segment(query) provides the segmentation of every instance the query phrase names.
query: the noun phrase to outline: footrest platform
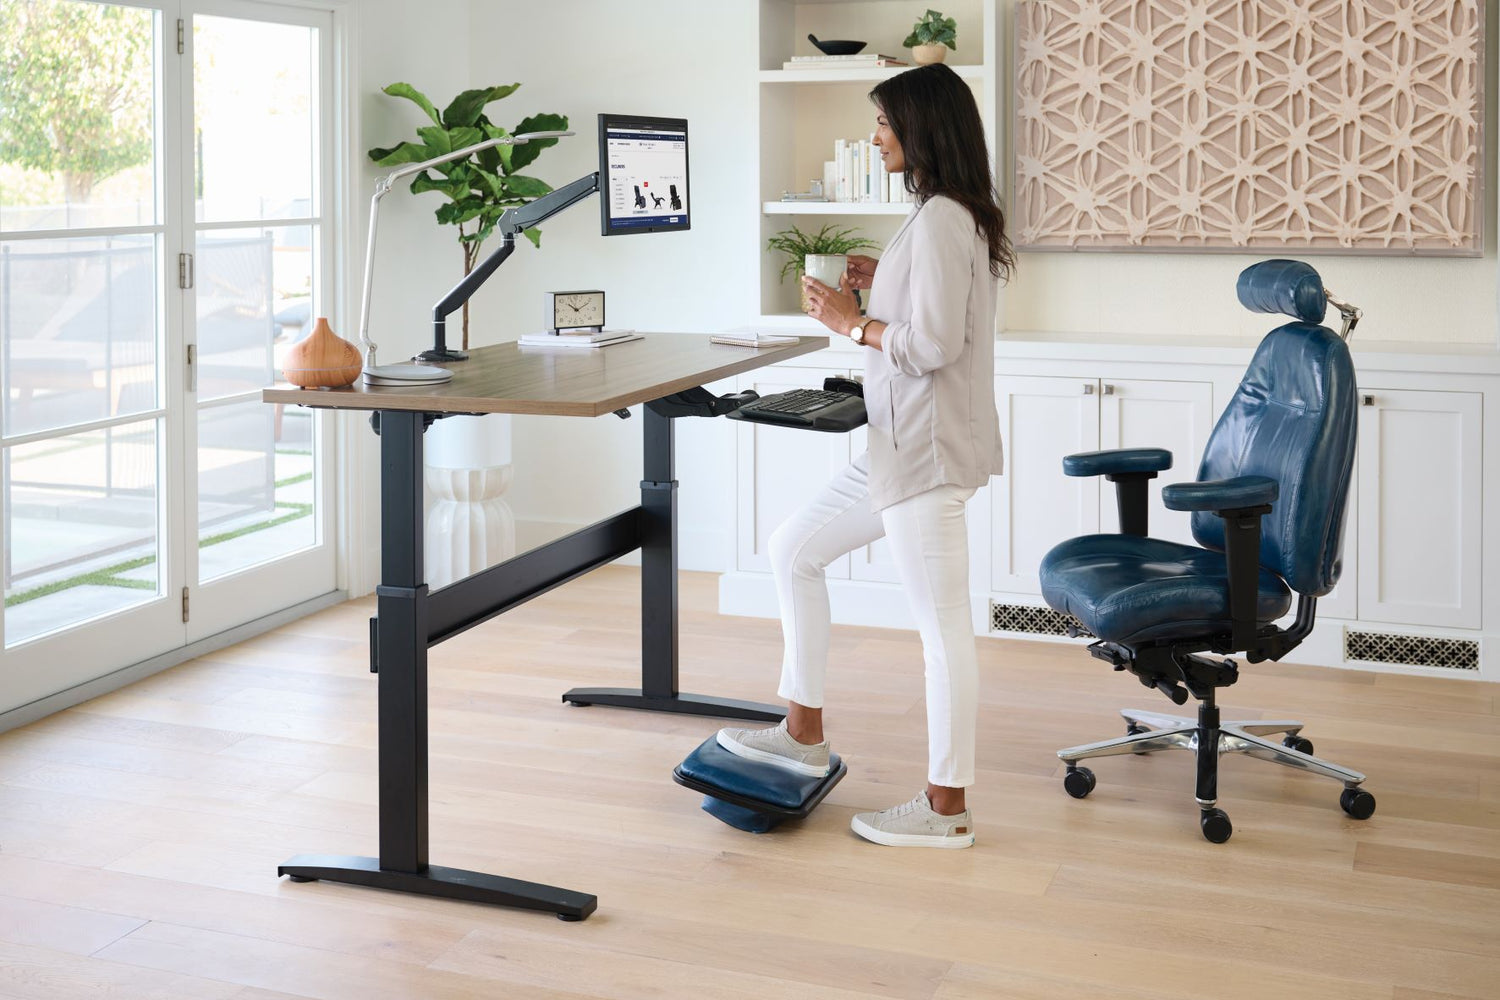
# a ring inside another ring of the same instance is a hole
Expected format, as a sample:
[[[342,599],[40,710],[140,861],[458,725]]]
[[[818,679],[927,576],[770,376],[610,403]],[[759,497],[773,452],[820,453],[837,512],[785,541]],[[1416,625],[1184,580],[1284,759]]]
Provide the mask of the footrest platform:
[[[787,819],[806,817],[847,773],[847,768],[837,754],[831,754],[829,774],[820,778],[801,775],[780,767],[736,756],[719,745],[716,736],[711,736],[674,769],[673,776],[676,783],[705,794],[702,809],[734,828],[756,833],[767,832]]]

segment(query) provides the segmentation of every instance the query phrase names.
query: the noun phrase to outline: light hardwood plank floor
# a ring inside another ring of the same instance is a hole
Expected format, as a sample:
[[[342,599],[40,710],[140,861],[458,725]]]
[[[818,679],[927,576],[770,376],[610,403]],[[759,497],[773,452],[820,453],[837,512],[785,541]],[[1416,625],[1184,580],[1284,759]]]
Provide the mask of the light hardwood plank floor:
[[[432,861],[597,893],[600,910],[586,922],[321,883],[297,885],[275,878],[276,865],[297,852],[377,854],[375,690],[365,642],[373,600],[352,601],[0,737],[0,1000],[361,998],[879,998],[1125,1000],[1189,997],[1408,1000],[1500,998],[1500,725],[1495,684],[1269,664],[1250,665],[1223,697],[1224,716],[1302,718],[1319,754],[1366,772],[1380,809],[1363,824],[1339,811],[1336,784],[1234,756],[1223,761],[1220,800],[1236,826],[1230,843],[1211,846],[1198,833],[1189,754],[1095,761],[1098,787],[1085,802],[1065,795],[1055,749],[1123,732],[1117,708],[1172,706],[1070,645],[981,639],[980,775],[970,796],[980,843],[969,852],[899,851],[863,843],[847,830],[851,814],[906,800],[924,783],[926,750],[920,648],[913,633],[865,628],[835,629],[826,724],[851,773],[809,819],[756,838],[700,813],[698,796],[670,781],[671,766],[722,724],[715,720],[562,705],[558,695],[571,685],[633,685],[638,672],[638,572],[611,566],[434,649],[431,657]],[[682,575],[683,689],[773,701],[781,647],[777,622],[717,615],[715,576]]]

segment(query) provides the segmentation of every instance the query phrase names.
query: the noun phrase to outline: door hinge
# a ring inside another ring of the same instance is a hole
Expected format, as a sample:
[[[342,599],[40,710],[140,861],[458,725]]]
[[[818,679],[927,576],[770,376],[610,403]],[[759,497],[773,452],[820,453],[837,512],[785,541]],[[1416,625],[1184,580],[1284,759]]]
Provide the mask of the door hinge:
[[[185,21],[179,18],[176,23],[176,50],[178,54],[185,54]]]
[[[186,347],[186,366],[185,370],[186,388],[187,392],[196,392],[196,345],[189,343]]]
[[[194,259],[191,253],[184,252],[178,254],[179,276],[179,288],[186,290],[194,287]]]
[[[186,624],[189,620],[189,589],[185,586],[182,590],[182,622]]]

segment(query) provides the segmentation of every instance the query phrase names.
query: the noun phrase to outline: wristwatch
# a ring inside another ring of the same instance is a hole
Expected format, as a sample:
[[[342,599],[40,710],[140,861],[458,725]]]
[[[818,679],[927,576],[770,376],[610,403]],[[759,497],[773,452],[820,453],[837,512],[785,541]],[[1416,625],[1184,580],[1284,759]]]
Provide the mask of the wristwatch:
[[[871,320],[867,318],[862,320],[858,323],[850,330],[849,337],[854,343],[861,344],[864,342],[865,330]]]

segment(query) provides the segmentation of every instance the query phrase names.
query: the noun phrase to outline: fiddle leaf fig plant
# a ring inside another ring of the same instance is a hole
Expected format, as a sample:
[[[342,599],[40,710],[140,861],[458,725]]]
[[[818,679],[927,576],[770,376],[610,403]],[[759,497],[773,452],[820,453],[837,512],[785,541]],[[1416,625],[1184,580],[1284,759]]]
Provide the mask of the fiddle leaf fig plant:
[[[543,150],[558,143],[556,137],[514,146],[500,145],[416,173],[409,187],[413,195],[435,190],[448,198],[434,213],[439,224],[457,225],[463,256],[463,273],[466,277],[478,262],[481,245],[492,234],[505,210],[523,205],[554,190],[548,183],[522,172],[534,162]],[[537,131],[566,130],[569,118],[556,114],[538,114],[525,118],[510,131],[492,122],[485,109],[491,103],[509,96],[520,87],[520,83],[462,91],[440,112],[429,98],[408,83],[398,82],[383,88],[383,94],[412,101],[432,123],[415,129],[419,141],[404,141],[392,147],[370,149],[367,156],[381,167],[423,162],[488,139]],[[467,302],[463,308],[463,349],[469,346]],[[541,231],[533,226],[523,233],[536,246],[540,246]]]
[[[919,45],[942,44],[956,51],[956,23],[954,19],[929,8],[923,17],[914,24],[911,32],[903,42],[901,46],[910,48]]]

